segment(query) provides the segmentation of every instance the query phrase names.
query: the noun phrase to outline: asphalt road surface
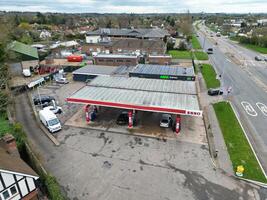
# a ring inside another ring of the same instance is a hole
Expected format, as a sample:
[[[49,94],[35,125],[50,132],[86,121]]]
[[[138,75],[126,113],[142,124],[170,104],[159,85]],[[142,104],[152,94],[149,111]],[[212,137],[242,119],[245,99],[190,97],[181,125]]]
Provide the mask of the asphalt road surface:
[[[38,126],[35,120],[26,95],[22,94],[15,98],[16,118],[23,126],[39,157],[45,165],[46,169],[54,175],[70,199],[79,200],[86,200],[90,199],[105,200],[118,199],[116,200],[132,199],[161,200],[190,199],[207,200],[205,199],[224,200],[240,199],[247,200],[257,200],[266,199],[267,195],[267,190],[262,188],[256,187],[228,176],[223,172],[214,170],[211,162],[207,146],[193,143],[183,143],[173,140],[161,141],[153,139],[136,137],[125,135],[63,126],[62,135],[59,147],[55,147],[41,131]]]
[[[253,60],[255,56],[260,54],[246,49],[224,37],[216,37],[214,33],[212,38],[209,30],[206,27],[202,26],[198,32],[199,39],[204,50],[211,47],[214,49],[214,53],[209,56],[211,62],[214,66],[218,74],[222,75],[221,79],[223,88],[227,88],[231,87],[232,91],[228,98],[233,104],[237,112],[242,124],[246,131],[264,169],[267,173],[267,118],[267,62],[261,62]]]

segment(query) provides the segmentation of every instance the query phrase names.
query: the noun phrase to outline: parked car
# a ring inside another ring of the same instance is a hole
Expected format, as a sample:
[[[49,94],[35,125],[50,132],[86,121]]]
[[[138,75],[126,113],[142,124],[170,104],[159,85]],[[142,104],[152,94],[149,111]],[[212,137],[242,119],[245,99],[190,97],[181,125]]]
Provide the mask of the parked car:
[[[64,111],[62,111],[62,107],[58,106],[54,107],[56,106],[48,106],[43,109],[44,110],[49,110],[53,112],[55,114],[60,114]]]
[[[116,121],[117,124],[120,125],[124,125],[128,124],[129,120],[128,113],[128,111],[125,111],[121,112]],[[135,127],[136,123],[137,123],[135,114],[133,114],[133,124]]]
[[[57,131],[61,130],[61,124],[59,120],[55,114],[52,111],[48,110],[47,110],[43,109],[45,110],[40,110],[39,112],[39,116],[40,120],[47,129],[52,133],[56,132]]]
[[[267,57],[266,58],[265,56],[264,61],[267,62]]]
[[[208,48],[206,52],[209,54],[213,54],[213,48]]]
[[[208,91],[208,95],[212,96],[221,95],[223,94],[223,91],[219,88],[210,88]]]
[[[262,58],[258,56],[255,56],[255,60],[258,61],[262,61]]]
[[[41,105],[45,104],[49,104],[52,100],[55,100],[55,98],[51,96],[35,96],[33,99],[34,105],[36,105],[43,104]]]
[[[31,73],[30,69],[23,69],[22,74],[26,77],[31,77]]]
[[[70,82],[65,78],[56,78],[56,83],[62,84],[66,84]]]
[[[168,128],[172,126],[173,121],[171,115],[169,114],[163,114],[160,121],[160,127]]]

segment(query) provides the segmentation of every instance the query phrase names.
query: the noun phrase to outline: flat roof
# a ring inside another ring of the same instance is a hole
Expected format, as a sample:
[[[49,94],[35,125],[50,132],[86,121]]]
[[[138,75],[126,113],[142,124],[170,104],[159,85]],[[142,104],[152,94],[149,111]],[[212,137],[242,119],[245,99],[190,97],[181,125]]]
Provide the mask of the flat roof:
[[[115,71],[116,71],[118,67],[109,66],[97,65],[88,65],[83,67],[82,67],[72,72],[72,74],[90,75],[110,75]]]
[[[110,88],[125,89],[143,91],[150,91],[159,92],[170,93],[191,94],[195,95],[197,94],[195,82],[193,81],[175,81],[171,80],[151,79],[144,78],[130,77],[123,77],[111,76],[109,77],[98,77],[93,80],[89,83],[89,86],[102,87]]]
[[[194,72],[194,68],[193,66],[189,67],[183,67],[175,65],[162,65],[144,64],[139,64],[129,73],[132,74],[143,74],[156,75],[160,75],[179,76],[195,76]]]
[[[97,77],[88,85],[82,88],[66,100],[71,103],[88,104],[97,105],[107,107],[147,111],[156,112],[179,114],[183,115],[202,116],[202,111],[200,110],[198,100],[195,89],[192,84],[186,83],[184,84],[179,81],[158,80],[152,79],[129,78],[123,77]],[[192,90],[192,94],[186,93],[186,87]]]
[[[93,57],[100,58],[137,58],[137,56],[135,55],[131,55],[117,54],[98,54]]]
[[[172,58],[172,56],[170,55],[151,55],[151,54],[147,57],[152,58]]]
[[[46,64],[46,60],[41,61],[40,64],[40,65],[51,66],[80,66],[82,62],[68,62],[68,60],[66,59],[60,59],[54,58],[53,61],[54,62],[50,64]]]

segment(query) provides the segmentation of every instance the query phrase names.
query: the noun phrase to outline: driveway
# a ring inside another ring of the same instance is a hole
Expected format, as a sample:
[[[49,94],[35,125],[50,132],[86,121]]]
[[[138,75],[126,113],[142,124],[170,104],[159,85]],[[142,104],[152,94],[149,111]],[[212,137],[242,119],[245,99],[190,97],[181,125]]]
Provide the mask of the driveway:
[[[86,129],[68,126],[64,126],[59,138],[60,146],[56,147],[47,139],[38,127],[34,119],[25,94],[16,97],[16,117],[18,121],[22,123],[28,135],[46,168],[56,177],[69,198],[83,200],[93,199],[102,200],[114,199],[118,200],[123,199],[143,199],[147,200],[178,199],[216,199],[220,200],[239,199],[263,199],[267,198],[267,191],[236,180],[222,172],[214,170],[209,154],[207,145],[203,144],[172,140],[161,140],[139,137],[112,132]]]

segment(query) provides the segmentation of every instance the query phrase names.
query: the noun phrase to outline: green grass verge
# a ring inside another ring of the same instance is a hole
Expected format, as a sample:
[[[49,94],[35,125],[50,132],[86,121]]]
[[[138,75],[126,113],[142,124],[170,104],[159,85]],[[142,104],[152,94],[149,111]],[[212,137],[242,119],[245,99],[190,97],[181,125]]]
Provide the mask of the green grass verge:
[[[227,102],[220,102],[213,105],[216,115],[220,125],[230,158],[235,172],[238,165],[243,165],[245,169],[244,174],[244,178],[250,179],[266,183],[267,181],[255,157],[251,148],[236,117],[232,109],[231,105]]]
[[[194,54],[197,60],[208,60],[208,54],[204,52],[200,51],[195,51]]]
[[[170,49],[167,53],[172,56],[173,59],[191,59],[192,57],[191,52],[189,51],[171,50]]]
[[[200,44],[196,36],[194,34],[192,37],[191,44],[192,42],[192,47],[195,49],[202,49]]]
[[[256,45],[248,44],[240,44],[247,48],[255,51],[260,53],[267,54],[267,48],[265,47],[261,47]]]
[[[216,73],[212,65],[208,64],[202,64],[202,68],[201,71],[207,87],[208,89],[211,88],[215,88],[220,87],[220,82],[217,78],[216,80]]]
[[[0,117],[0,137],[4,136],[6,133],[11,133],[12,129],[11,124],[10,126],[8,119],[7,121],[4,117]]]

